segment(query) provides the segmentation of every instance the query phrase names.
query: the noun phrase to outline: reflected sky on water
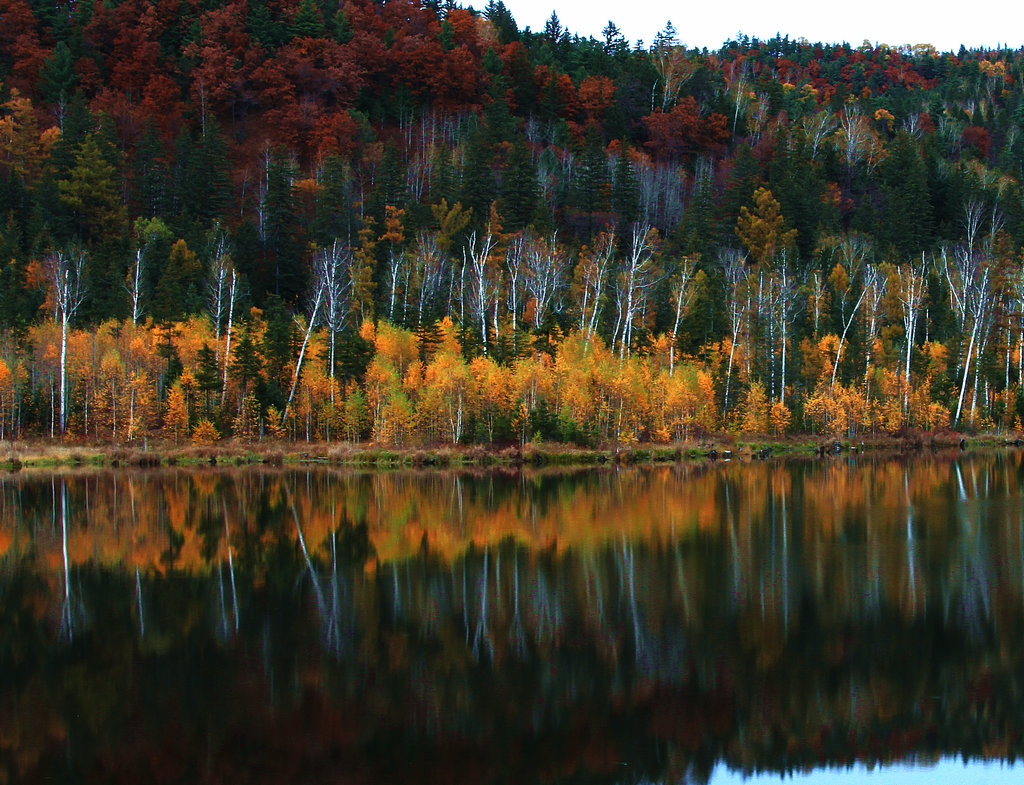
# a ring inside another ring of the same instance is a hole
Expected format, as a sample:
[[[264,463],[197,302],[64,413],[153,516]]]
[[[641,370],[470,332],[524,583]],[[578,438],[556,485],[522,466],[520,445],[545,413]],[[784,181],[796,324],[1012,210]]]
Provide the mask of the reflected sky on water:
[[[872,769],[859,765],[844,769],[826,769],[794,774],[783,777],[777,774],[745,776],[722,765],[716,766],[709,785],[771,785],[785,782],[794,785],[876,785],[880,783],[892,783],[899,785],[1009,785],[1021,782],[1024,774],[1021,767],[995,762],[971,762],[966,764],[959,760],[944,759],[934,764],[878,766]]]

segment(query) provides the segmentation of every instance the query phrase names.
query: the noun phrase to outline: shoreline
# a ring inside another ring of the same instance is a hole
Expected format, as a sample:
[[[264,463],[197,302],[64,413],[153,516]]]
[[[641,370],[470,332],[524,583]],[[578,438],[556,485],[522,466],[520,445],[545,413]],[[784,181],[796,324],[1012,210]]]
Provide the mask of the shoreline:
[[[92,443],[37,439],[9,442],[0,447],[0,471],[16,472],[23,468],[55,468],[72,466],[143,467],[205,465],[296,465],[313,463],[357,468],[571,466],[583,466],[671,463],[698,460],[767,460],[784,457],[823,458],[872,452],[907,452],[1024,446],[1024,441],[1015,433],[983,433],[968,436],[952,431],[915,433],[904,437],[871,437],[849,441],[807,434],[783,438],[734,437],[726,433],[700,440],[662,444],[607,445],[600,447],[583,447],[559,442],[528,443],[524,446],[494,445],[439,446],[400,448],[361,443],[329,442],[227,442],[210,445],[177,444],[172,440],[150,440],[140,443]]]

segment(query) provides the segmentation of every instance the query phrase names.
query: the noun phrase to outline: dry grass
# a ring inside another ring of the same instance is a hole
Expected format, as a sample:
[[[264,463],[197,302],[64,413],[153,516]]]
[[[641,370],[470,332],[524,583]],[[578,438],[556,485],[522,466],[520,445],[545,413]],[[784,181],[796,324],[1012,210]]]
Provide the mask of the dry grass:
[[[445,445],[409,448],[392,448],[378,445],[331,442],[316,443],[272,441],[249,443],[226,440],[204,445],[161,440],[127,444],[62,442],[45,439],[18,441],[0,446],[0,466],[16,470],[23,467],[82,466],[148,467],[162,465],[232,465],[261,464],[275,466],[316,462],[357,467],[395,468],[404,467],[454,467],[584,466],[606,464],[637,464],[706,458],[714,449],[719,456],[730,450],[734,458],[763,457],[762,453],[773,456],[811,453],[822,444],[832,445],[832,437],[806,435],[739,443],[731,434],[717,434],[704,439],[668,444],[608,445],[593,449],[554,443],[529,443],[523,446]],[[843,449],[886,451],[958,448],[962,434],[951,430],[932,432],[919,431],[843,442]],[[969,437],[971,447],[1013,446],[1013,434],[985,434]]]

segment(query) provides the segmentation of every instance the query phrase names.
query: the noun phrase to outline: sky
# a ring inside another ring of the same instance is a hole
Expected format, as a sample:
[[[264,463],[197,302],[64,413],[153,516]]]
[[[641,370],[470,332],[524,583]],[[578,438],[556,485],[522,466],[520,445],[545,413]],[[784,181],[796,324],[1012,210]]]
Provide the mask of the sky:
[[[1014,49],[1024,45],[1024,5],[1017,0],[989,0],[976,7],[968,3],[939,0],[931,2],[900,0],[861,0],[842,2],[835,0],[784,0],[778,3],[767,0],[704,0],[699,3],[675,3],[641,0],[503,0],[521,29],[529,26],[535,31],[542,30],[553,9],[569,32],[598,38],[610,19],[633,45],[640,38],[647,46],[670,19],[677,30],[680,42],[692,47],[718,49],[724,41],[740,33],[764,39],[779,33],[816,42],[831,42],[903,44],[931,43],[941,51],[958,51],[962,43],[969,48],[1007,45]],[[477,7],[483,8],[487,0],[478,0]]]

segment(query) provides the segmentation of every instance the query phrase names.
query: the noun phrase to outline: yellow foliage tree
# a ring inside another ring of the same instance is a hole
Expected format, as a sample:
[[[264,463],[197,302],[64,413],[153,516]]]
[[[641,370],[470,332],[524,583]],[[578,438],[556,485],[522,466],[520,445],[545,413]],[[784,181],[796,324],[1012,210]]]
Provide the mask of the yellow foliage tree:
[[[196,444],[206,445],[214,443],[220,439],[220,434],[216,428],[209,420],[204,418],[197,423],[192,433],[192,441]]]
[[[762,187],[757,189],[754,194],[754,208],[741,207],[736,229],[737,235],[755,260],[760,263],[771,263],[779,252],[792,246],[796,239],[797,233],[795,229],[787,230],[779,202],[774,197],[770,190]]]
[[[165,430],[171,433],[177,443],[183,435],[188,436],[189,415],[184,392],[181,383],[177,381],[168,393],[164,423]]]
[[[766,433],[769,429],[769,418],[771,411],[771,406],[763,383],[759,381],[753,381],[746,394],[739,426],[740,431],[744,433]]]

